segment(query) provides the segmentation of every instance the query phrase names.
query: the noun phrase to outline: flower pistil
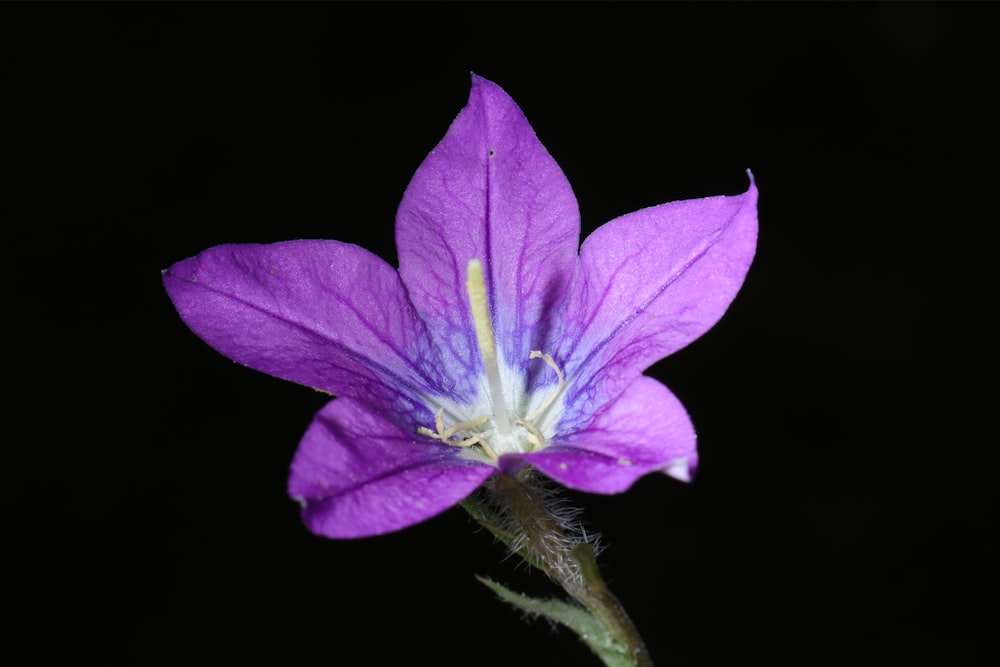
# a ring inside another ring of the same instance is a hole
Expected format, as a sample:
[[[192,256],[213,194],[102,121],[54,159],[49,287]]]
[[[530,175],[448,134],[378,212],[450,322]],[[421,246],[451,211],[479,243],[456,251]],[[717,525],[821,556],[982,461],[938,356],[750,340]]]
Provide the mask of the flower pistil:
[[[561,410],[551,410],[561,398],[565,385],[565,376],[550,354],[532,350],[528,359],[542,359],[556,374],[558,382],[552,393],[525,417],[510,411],[505,396],[503,378],[513,379],[516,388],[523,379],[519,373],[511,369],[502,372],[488,306],[486,286],[481,262],[475,258],[468,262],[466,287],[480,355],[485,368],[490,407],[488,414],[482,414],[477,408],[487,407],[477,400],[470,406],[449,406],[448,413],[455,415],[479,414],[466,420],[459,416],[456,423],[446,428],[444,424],[445,405],[439,405],[435,415],[435,428],[419,427],[417,432],[455,447],[468,448],[478,446],[479,451],[469,450],[478,459],[480,451],[490,463],[497,463],[500,455],[510,452],[526,453],[539,450],[546,445],[545,431],[551,431]],[[525,405],[530,408],[533,396],[526,396]],[[436,403],[449,404],[449,401],[440,400]],[[491,421],[494,428],[484,428]]]

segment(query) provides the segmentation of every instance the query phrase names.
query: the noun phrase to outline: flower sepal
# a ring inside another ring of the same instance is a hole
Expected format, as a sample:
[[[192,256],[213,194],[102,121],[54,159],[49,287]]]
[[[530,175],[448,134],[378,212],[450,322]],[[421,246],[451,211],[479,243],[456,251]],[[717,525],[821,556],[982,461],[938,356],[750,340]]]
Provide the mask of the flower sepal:
[[[587,610],[575,604],[556,599],[546,599],[534,598],[514,591],[488,578],[477,576],[477,580],[484,584],[501,599],[533,617],[541,616],[563,626],[576,633],[580,638],[602,661],[608,667],[635,667],[635,662],[628,647],[619,641]]]

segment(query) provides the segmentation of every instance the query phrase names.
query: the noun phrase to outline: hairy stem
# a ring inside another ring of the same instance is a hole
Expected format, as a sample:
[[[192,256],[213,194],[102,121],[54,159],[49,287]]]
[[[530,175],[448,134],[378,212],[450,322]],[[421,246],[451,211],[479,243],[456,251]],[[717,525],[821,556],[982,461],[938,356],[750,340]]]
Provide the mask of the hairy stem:
[[[636,667],[652,667],[652,660],[637,630],[620,602],[608,588],[599,571],[592,545],[588,543],[574,523],[575,513],[562,507],[531,470],[527,469],[515,476],[507,475],[499,476],[492,488],[493,501],[512,535],[516,536],[511,547],[515,552],[529,555],[529,561],[541,563],[545,572],[577,602],[590,612],[626,650]]]

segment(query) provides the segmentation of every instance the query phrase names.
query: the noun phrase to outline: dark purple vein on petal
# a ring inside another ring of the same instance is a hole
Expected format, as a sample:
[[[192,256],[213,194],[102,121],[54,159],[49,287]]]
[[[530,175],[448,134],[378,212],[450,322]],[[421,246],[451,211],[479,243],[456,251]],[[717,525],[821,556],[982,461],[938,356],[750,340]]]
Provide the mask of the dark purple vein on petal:
[[[201,283],[197,287],[219,295],[285,323],[325,342],[351,360],[358,362],[362,365],[375,371],[381,376],[378,380],[391,393],[405,399],[409,402],[413,402],[414,398],[423,395],[423,391],[401,376],[367,356],[314,330],[307,325],[261,307],[245,300]],[[408,359],[403,358],[407,366],[414,370],[422,378],[428,382],[428,388],[435,388],[433,382]],[[385,382],[382,378],[390,379],[398,385],[410,390],[412,395],[405,394],[392,385]],[[378,340],[385,341],[363,320],[366,330],[373,333]],[[394,346],[388,346],[398,354]],[[176,277],[174,279],[183,281],[183,279]]]
[[[613,328],[610,333],[591,348],[587,355],[574,371],[572,377],[578,378],[582,375],[582,371],[593,361],[595,356],[615,339],[620,334],[642,313],[668,289],[679,278],[711,250],[733,223],[741,209],[738,209],[726,223],[716,231],[704,247],[690,258],[686,263],[655,290],[650,297],[645,300],[617,325]],[[576,340],[578,342],[592,322],[598,309],[594,309],[591,318],[582,330]],[[605,301],[602,295],[601,304]]]

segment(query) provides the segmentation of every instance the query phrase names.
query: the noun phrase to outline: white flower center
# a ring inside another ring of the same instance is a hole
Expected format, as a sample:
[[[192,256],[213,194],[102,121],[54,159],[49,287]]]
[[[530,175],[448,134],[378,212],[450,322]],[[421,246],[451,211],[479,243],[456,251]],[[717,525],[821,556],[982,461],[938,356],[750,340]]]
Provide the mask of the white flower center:
[[[521,371],[499,361],[486,296],[486,290],[481,263],[474,259],[468,263],[466,284],[480,352],[486,371],[486,378],[481,378],[475,399],[467,404],[459,404],[447,399],[433,399],[430,406],[435,412],[435,429],[420,427],[417,432],[464,449],[469,457],[495,463],[501,455],[508,453],[527,453],[544,447],[547,440],[553,436],[563,405],[564,376],[550,355],[537,351],[530,352],[529,359],[541,359],[557,374],[557,386],[544,394],[527,393],[525,389],[527,382]]]
[[[428,400],[428,404],[435,413],[434,429],[419,427],[418,432],[451,445],[463,448],[467,457],[495,463],[500,456],[507,453],[525,453],[540,450],[555,433],[555,428],[563,409],[563,375],[549,355],[532,351],[531,358],[542,359],[555,370],[559,381],[556,386],[548,385],[544,391],[528,393],[522,390],[526,382],[521,372],[505,366],[499,373],[504,386],[504,410],[510,419],[507,432],[502,431],[494,407],[494,399],[489,390],[488,379],[483,376],[475,399],[468,404],[441,398]]]

